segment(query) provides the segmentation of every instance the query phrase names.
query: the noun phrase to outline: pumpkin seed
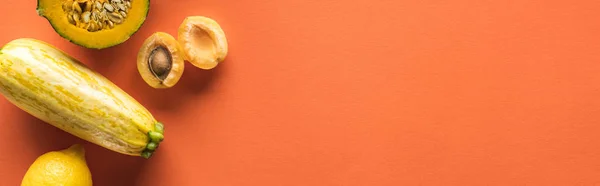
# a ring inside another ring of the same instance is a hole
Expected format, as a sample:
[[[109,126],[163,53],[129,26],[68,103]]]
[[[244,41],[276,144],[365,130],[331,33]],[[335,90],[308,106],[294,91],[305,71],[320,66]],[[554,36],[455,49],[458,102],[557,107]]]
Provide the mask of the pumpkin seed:
[[[74,12],[81,13],[82,13],[82,10],[80,6],[79,7],[79,3],[75,2],[73,2],[72,5],[72,9],[76,11]]]
[[[115,23],[121,23],[123,18],[122,17],[121,15],[115,12],[112,13],[108,15],[110,16],[108,16],[110,20],[111,21]]]
[[[112,2],[114,3],[110,3],[110,5],[115,9],[112,11],[118,11],[119,9],[116,4],[117,3]]]
[[[107,11],[112,12],[114,11],[114,7],[108,3],[104,3],[104,7]]]
[[[91,14],[91,17],[93,21],[98,21],[99,14],[100,14],[98,10],[94,10]]]
[[[80,15],[76,13],[75,12],[72,16],[73,20],[77,23],[81,22],[80,19]]]
[[[100,15],[99,15],[101,19],[102,19],[106,20],[107,18],[107,11],[106,10],[102,10],[100,13]]]
[[[121,24],[128,15],[128,11],[131,7],[131,0],[64,0],[62,7],[66,14],[68,22],[80,28],[85,29],[91,32],[99,31],[105,29],[113,29],[116,25]]]
[[[96,1],[95,4],[95,8],[96,10],[100,10],[104,7],[103,6],[99,1]]]
[[[69,23],[73,24],[74,26],[76,23],[74,19],[72,14],[69,14],[67,17]]]
[[[85,5],[85,11],[91,11],[92,9],[92,3],[90,2],[86,2]]]
[[[124,4],[117,4],[117,7],[121,10],[126,11],[126,8]]]
[[[94,23],[92,23],[87,26],[87,30],[91,32],[96,31],[96,28]]]
[[[89,11],[84,12],[82,15],[81,14],[84,23],[88,23],[90,22],[90,18],[91,14]]]
[[[68,12],[70,12],[72,9],[72,1],[65,1],[67,2],[63,3],[63,7],[62,5],[63,11]]]
[[[112,29],[113,27],[114,29],[114,23],[112,21],[108,20],[107,23],[108,21],[108,27]]]

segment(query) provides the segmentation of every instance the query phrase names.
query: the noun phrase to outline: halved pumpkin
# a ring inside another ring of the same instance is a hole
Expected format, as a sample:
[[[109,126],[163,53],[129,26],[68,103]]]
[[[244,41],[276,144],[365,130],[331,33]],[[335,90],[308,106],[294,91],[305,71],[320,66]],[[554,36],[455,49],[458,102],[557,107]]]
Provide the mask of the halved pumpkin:
[[[38,0],[37,9],[38,15],[45,18],[59,35],[73,43],[87,48],[100,49],[111,47],[123,43],[139,30],[145,21],[149,11],[150,4],[149,0]],[[79,21],[74,21],[74,17]]]

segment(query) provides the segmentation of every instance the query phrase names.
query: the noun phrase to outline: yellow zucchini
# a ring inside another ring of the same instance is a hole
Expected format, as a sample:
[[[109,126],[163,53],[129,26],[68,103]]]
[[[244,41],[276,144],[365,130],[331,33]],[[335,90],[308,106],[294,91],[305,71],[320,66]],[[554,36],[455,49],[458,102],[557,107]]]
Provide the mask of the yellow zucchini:
[[[119,153],[134,156],[150,157],[163,139],[164,128],[162,123],[158,122],[145,107],[109,80],[59,49],[45,42],[29,38],[21,38],[9,42],[0,49],[0,93],[13,104],[28,113],[62,130],[87,141]]]

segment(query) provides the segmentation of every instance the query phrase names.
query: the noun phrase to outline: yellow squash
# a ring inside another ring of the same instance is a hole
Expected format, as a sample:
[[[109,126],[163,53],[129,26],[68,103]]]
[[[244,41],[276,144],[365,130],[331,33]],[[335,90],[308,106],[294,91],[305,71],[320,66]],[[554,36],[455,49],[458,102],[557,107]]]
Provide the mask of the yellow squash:
[[[56,127],[73,135],[111,150],[124,154],[149,158],[163,139],[163,125],[155,119],[149,111],[133,98],[106,78],[88,68],[77,60],[53,46],[38,40],[27,38],[20,38],[7,43],[0,51],[0,93],[15,105],[30,114]]]

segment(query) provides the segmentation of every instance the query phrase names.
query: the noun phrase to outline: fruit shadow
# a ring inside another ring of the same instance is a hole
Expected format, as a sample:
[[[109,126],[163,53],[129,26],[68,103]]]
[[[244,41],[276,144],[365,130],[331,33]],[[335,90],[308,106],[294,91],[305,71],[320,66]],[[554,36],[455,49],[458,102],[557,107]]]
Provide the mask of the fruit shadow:
[[[136,69],[132,69],[130,73],[132,81],[130,85],[144,94],[135,95],[142,100],[144,105],[147,105],[151,108],[166,112],[178,112],[188,100],[199,99],[209,91],[214,84],[214,83],[222,74],[226,65],[222,65],[212,69],[208,70],[201,69],[194,66],[187,62],[186,61],[182,76],[176,85],[170,88],[158,89],[153,88],[146,84]]]
[[[208,70],[201,69],[194,66],[190,63],[186,61],[182,76],[177,84],[171,88],[157,89],[150,87],[142,78],[138,71],[136,62],[137,56],[137,52],[126,52],[128,48],[139,48],[136,43],[141,42],[136,38],[132,38],[121,45],[101,50],[92,50],[84,49],[81,51],[87,61],[84,62],[86,66],[106,77],[149,109],[167,112],[178,112],[182,104],[191,99],[197,99],[210,89],[214,82],[220,77],[227,65],[227,59],[220,65],[212,69]]]
[[[36,156],[38,156],[50,151],[65,149],[72,145],[77,143],[83,145],[87,143],[87,142],[65,132],[41,120],[40,120],[24,111],[23,111],[16,107],[12,107],[18,111],[11,117],[15,117],[15,121],[21,121],[23,122],[17,126],[21,129],[18,129],[22,136],[26,136],[27,139],[24,139],[28,148],[32,147],[31,149]]]
[[[99,146],[98,145],[88,144],[86,147],[90,153],[87,155],[88,159],[88,165],[93,176],[94,185],[128,186],[136,185],[139,179],[145,171],[148,164],[152,162],[152,159],[145,159],[141,157],[121,154]]]
[[[65,149],[74,144],[79,144],[84,145],[86,161],[91,172],[94,185],[102,185],[127,186],[136,185],[139,175],[142,174],[148,160],[138,157],[123,155],[91,143],[76,137],[28,114],[22,111],[17,113],[14,117],[19,117],[18,121],[24,121],[19,131],[23,131],[23,135],[29,137],[27,145],[32,150],[36,157],[48,152]]]
[[[144,105],[162,111],[177,111],[179,105],[199,94],[208,90],[215,79],[217,79],[229,62],[226,57],[224,63],[211,70],[206,70],[197,68],[186,61],[185,66],[182,76],[177,84],[173,87],[165,89],[155,89],[146,84],[137,70],[137,54],[139,49],[144,41],[149,35],[139,31],[125,42],[115,46],[103,49],[89,49],[70,43],[63,48],[86,66],[111,80],[118,86]]]
[[[132,41],[127,41],[119,45],[99,50],[93,49],[85,49],[81,47],[78,48],[82,53],[85,57],[86,61],[84,62],[86,66],[99,73],[112,79],[112,77],[118,75],[124,69],[135,67],[136,63],[137,51],[131,52],[130,48],[139,48],[134,46],[135,44],[135,40],[130,40]]]

